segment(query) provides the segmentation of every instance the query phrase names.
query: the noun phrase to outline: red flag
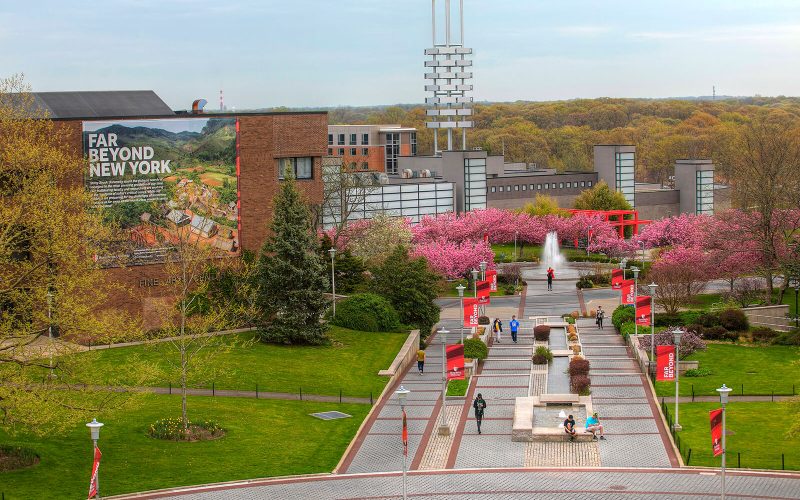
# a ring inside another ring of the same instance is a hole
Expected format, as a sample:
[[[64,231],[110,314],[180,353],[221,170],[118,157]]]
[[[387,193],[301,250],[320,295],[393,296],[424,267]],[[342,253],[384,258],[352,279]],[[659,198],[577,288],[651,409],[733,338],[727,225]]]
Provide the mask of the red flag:
[[[649,326],[651,323],[651,296],[638,296],[636,302],[636,314],[635,321],[638,326]]]
[[[98,492],[98,477],[100,461],[102,455],[98,447],[95,446],[94,451],[94,459],[93,463],[89,489],[88,499],[91,499],[97,496]]]
[[[407,419],[405,410],[403,408],[402,412],[403,416],[402,421],[402,440],[404,448],[404,455],[408,455],[408,436]]]
[[[478,299],[474,298],[464,298],[463,301],[464,307],[463,311],[464,327],[475,327],[479,326],[478,319],[480,315],[479,310],[479,303]]]
[[[497,270],[488,270],[485,272],[486,280],[490,282],[490,292],[498,292],[497,281]]]
[[[722,419],[723,409],[717,409],[709,412],[710,416],[711,431],[713,455],[717,456],[721,455],[723,451],[721,442],[722,436]]]
[[[635,298],[635,280],[624,280],[621,282],[622,304],[626,305],[630,305],[634,304]]]
[[[476,291],[477,293],[477,297],[489,297],[491,292],[491,281],[489,279],[481,281],[477,281]]]
[[[656,348],[657,365],[656,378],[657,381],[673,381],[675,377],[676,362],[675,361],[675,347],[672,345],[657,345]]]
[[[477,300],[479,305],[489,305],[490,303],[490,296],[487,295],[487,296],[478,297]]]
[[[611,286],[613,290],[620,290],[622,282],[624,279],[624,271],[621,269],[613,269],[612,271]]]
[[[448,345],[446,349],[447,367],[447,380],[452,380],[456,379],[461,380],[465,379],[464,370],[464,344],[455,344],[453,345]]]

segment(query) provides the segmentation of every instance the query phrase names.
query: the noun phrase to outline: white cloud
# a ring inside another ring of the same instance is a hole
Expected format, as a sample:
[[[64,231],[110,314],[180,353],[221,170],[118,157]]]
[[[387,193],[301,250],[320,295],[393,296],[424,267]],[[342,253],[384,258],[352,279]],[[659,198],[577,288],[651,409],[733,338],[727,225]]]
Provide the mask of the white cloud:
[[[571,26],[566,26],[556,27],[555,29],[559,34],[578,36],[594,36],[604,34],[609,32],[613,29],[609,26],[597,25],[575,25]]]
[[[758,25],[747,25],[727,27],[719,27],[707,29],[700,29],[693,31],[653,31],[632,33],[628,36],[633,38],[657,40],[683,39],[704,42],[754,42],[769,43],[800,42],[800,24],[762,24]]]

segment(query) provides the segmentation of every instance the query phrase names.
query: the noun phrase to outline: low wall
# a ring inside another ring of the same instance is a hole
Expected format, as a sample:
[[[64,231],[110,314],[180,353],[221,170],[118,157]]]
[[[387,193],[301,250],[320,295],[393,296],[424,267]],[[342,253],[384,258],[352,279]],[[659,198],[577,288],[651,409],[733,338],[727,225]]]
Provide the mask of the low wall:
[[[780,331],[789,331],[791,328],[791,323],[788,316],[790,311],[788,305],[773,305],[771,306],[749,307],[740,310],[747,316],[749,323],[753,326],[759,326],[768,327]]]
[[[387,387],[392,385],[397,375],[403,373],[405,368],[416,361],[416,354],[419,349],[419,345],[420,333],[418,329],[411,332],[393,361],[388,369],[378,371],[378,375],[391,377]]]

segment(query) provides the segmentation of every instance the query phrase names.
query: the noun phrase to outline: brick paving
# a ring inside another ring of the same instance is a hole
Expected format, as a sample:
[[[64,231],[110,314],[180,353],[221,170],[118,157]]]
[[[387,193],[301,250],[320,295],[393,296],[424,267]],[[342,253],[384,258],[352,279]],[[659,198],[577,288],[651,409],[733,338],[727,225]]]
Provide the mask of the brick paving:
[[[535,442],[527,443],[525,462],[525,467],[597,467],[601,465],[597,442],[563,442]]]
[[[419,466],[419,470],[428,470],[445,469],[454,437],[453,432],[446,436],[439,435],[438,433],[434,432],[429,439]],[[460,420],[463,404],[455,404],[447,406],[447,422],[453,430]],[[441,411],[436,418],[440,418]]]

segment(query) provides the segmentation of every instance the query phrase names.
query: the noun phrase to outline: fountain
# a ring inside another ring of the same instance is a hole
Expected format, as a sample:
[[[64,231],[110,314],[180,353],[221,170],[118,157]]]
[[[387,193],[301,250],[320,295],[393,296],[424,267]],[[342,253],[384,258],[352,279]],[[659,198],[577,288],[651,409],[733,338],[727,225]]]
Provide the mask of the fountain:
[[[557,233],[554,231],[547,233],[544,246],[542,253],[542,260],[544,269],[553,268],[557,276],[564,262],[564,258],[560,251]]]

